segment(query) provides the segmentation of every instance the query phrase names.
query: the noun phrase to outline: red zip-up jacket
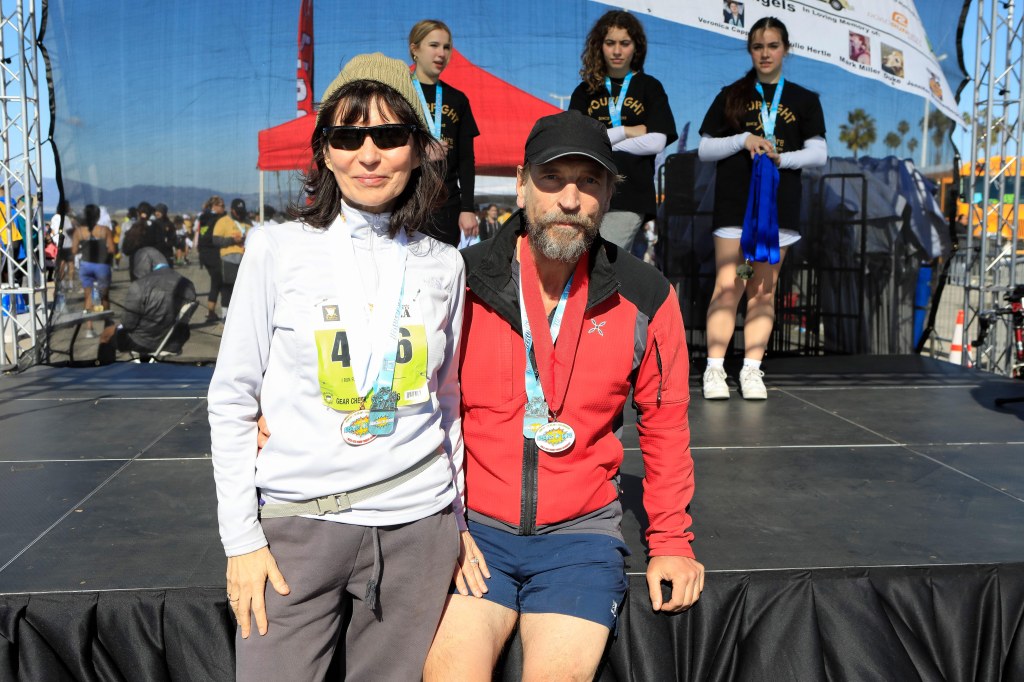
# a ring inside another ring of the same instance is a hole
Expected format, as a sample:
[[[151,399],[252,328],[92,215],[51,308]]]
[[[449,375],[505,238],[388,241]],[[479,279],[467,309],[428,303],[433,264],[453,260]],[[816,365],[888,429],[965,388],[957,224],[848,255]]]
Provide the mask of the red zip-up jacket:
[[[647,538],[650,556],[693,556],[688,508],[694,488],[688,421],[688,356],[678,298],[667,280],[656,270],[598,237],[590,252],[590,277],[585,316],[563,410],[558,418],[574,428],[577,442],[565,453],[547,454],[521,433],[526,400],[524,373],[526,361],[516,283],[511,275],[516,241],[522,228],[520,212],[512,215],[495,237],[463,251],[467,267],[467,296],[462,340],[461,377],[467,508],[516,527],[518,535],[534,535],[538,527],[572,520],[610,504],[619,496],[615,480],[623,457],[623,447],[613,432],[631,388],[638,413],[637,427],[645,469],[643,503],[649,519]]]

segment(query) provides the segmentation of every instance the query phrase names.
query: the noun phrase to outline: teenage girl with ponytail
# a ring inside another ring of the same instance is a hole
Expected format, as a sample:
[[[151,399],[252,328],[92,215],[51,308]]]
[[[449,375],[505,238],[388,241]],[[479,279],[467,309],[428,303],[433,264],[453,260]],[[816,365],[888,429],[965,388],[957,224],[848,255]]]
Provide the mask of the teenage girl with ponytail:
[[[717,162],[713,220],[716,267],[716,280],[707,316],[708,365],[703,377],[703,392],[705,399],[728,399],[729,393],[723,362],[734,331],[738,305],[745,292],[748,300],[744,326],[744,364],[738,379],[743,399],[764,400],[767,396],[760,367],[773,326],[775,289],[786,249],[800,239],[801,168],[824,165],[827,159],[823,113],[817,94],[782,77],[783,60],[791,45],[785,24],[772,16],[757,20],[748,33],[747,48],[753,66],[742,78],[727,86],[716,96],[701,125],[700,160]],[[757,156],[764,155],[779,169],[776,195],[778,235],[777,262],[758,262],[745,253],[740,240]]]

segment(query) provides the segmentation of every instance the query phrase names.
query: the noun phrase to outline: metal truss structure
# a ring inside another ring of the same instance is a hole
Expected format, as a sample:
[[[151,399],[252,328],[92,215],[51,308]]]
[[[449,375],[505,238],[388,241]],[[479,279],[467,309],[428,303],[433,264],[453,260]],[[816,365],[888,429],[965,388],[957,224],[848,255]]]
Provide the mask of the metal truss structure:
[[[972,140],[970,157],[975,169],[964,178],[966,189],[965,201],[970,205],[966,240],[964,301],[965,321],[962,347],[967,350],[970,339],[975,338],[981,321],[986,318],[994,322],[987,344],[976,350],[975,366],[1010,376],[1021,371],[1015,360],[1010,315],[993,316],[992,312],[1007,307],[1003,297],[1024,281],[1024,241],[1021,226],[1021,167],[1019,163],[1024,139],[1022,72],[1024,68],[1024,28],[1016,0],[978,0],[975,5],[977,13],[976,56],[973,75]],[[965,351],[962,362],[969,361]]]
[[[0,313],[0,368],[5,370],[22,368],[42,361],[44,356],[47,302],[44,261],[44,221],[42,209],[42,160],[40,116],[39,52],[37,48],[36,3],[32,0],[3,3],[0,18],[0,150],[0,246],[0,291],[3,309]]]

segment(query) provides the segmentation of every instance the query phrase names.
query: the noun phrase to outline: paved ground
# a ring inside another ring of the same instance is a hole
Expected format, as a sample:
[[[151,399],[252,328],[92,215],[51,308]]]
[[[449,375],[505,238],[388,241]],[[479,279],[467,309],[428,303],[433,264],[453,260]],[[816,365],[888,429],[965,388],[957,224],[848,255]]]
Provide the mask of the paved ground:
[[[184,347],[181,355],[170,358],[169,362],[200,364],[215,361],[219,347],[223,323],[206,323],[206,296],[209,290],[209,279],[205,270],[194,261],[192,265],[181,266],[176,269],[194,283],[200,303],[190,323],[191,337]],[[119,319],[123,311],[123,302],[130,284],[127,267],[114,271],[110,294],[111,308],[115,313],[115,319]],[[67,361],[72,330],[61,330],[53,334],[51,341],[52,352],[51,361],[58,364]],[[79,334],[74,351],[75,361],[95,359],[99,340],[85,338],[84,332]],[[68,300],[69,310],[82,310],[84,297],[79,287]],[[118,359],[127,361],[131,358],[126,354],[121,354]]]

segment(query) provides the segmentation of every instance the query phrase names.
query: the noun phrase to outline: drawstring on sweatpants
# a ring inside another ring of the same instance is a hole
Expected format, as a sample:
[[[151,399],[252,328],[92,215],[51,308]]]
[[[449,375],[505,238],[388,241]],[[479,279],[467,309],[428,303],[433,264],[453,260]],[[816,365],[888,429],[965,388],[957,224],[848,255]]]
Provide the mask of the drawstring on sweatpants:
[[[382,575],[382,554],[378,527],[372,526],[371,531],[373,543],[373,549],[374,563],[370,578],[367,584],[365,599],[366,606],[375,614],[378,608],[379,594],[379,585]]]

